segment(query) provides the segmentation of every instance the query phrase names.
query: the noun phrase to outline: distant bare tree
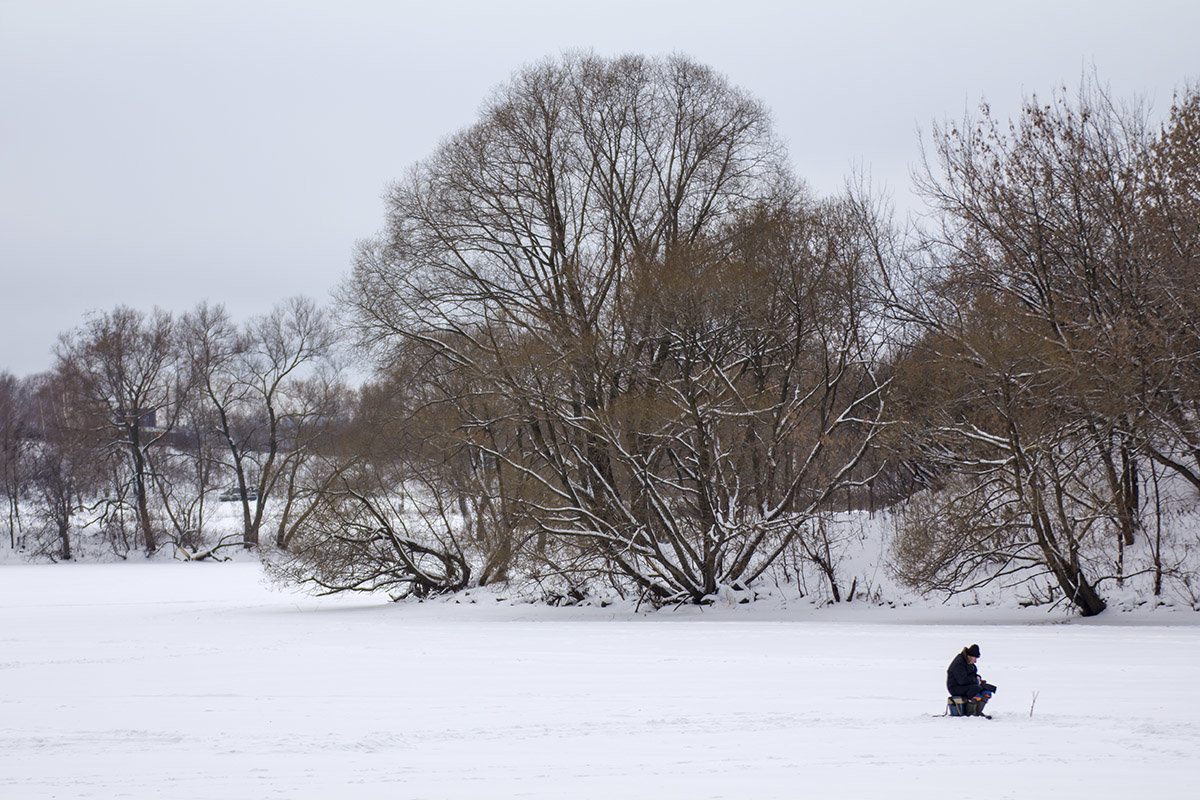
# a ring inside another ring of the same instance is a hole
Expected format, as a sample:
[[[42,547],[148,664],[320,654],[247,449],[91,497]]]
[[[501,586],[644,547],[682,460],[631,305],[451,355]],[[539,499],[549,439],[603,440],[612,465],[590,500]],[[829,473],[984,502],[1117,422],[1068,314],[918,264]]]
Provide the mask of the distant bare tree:
[[[165,440],[156,457],[153,481],[164,524],[169,524],[169,535],[176,554],[192,561],[214,557],[225,547],[240,543],[241,536],[223,536],[212,542],[206,538],[206,524],[210,517],[210,496],[224,478],[223,471],[225,444],[219,437],[211,409],[200,391],[190,391],[180,394],[183,400],[180,422],[172,436]],[[190,366],[182,363],[180,379],[189,381],[196,377]]]
[[[210,424],[215,424],[226,449],[225,465],[234,478],[233,487],[241,499],[244,545],[258,546],[268,501],[278,496],[283,504],[275,544],[285,545],[302,482],[297,479],[313,451],[343,410],[344,391],[335,368],[336,330],[326,312],[310,300],[294,297],[239,330],[222,307],[201,306],[184,318],[184,345],[212,414]]]
[[[79,403],[102,425],[111,444],[125,455],[136,520],[147,555],[158,549],[162,533],[152,515],[150,505],[153,464],[152,450],[174,427],[182,405],[176,394],[180,386],[172,381],[177,354],[172,317],[163,310],[149,314],[126,307],[118,307],[111,312],[92,314],[82,327],[62,336],[57,351],[58,371],[77,396]]]
[[[77,404],[77,394],[61,374],[51,373],[35,381],[32,404],[36,409],[37,446],[29,452],[27,468],[36,513],[42,526],[33,533],[36,541],[30,552],[61,560],[71,560],[74,555],[71,534],[73,521],[78,515],[95,509],[91,502],[104,474],[104,450],[107,444],[84,409]]]
[[[250,423],[245,419],[250,413],[249,388],[240,377],[239,369],[246,345],[245,338],[225,308],[202,303],[180,321],[181,347],[193,377],[195,396],[189,426],[197,448],[197,459],[211,457],[210,469],[197,473],[205,478],[205,487],[211,479],[227,489],[228,476],[232,474],[244,500],[248,500],[247,453],[251,447]],[[242,503],[243,525],[240,542],[248,547],[254,539],[248,501]],[[204,469],[197,463],[197,470]]]
[[[26,460],[33,428],[31,393],[26,384],[7,372],[0,374],[0,482],[7,501],[7,513],[10,538],[10,548],[16,549],[21,526],[20,511],[21,492],[26,480],[25,472]]]

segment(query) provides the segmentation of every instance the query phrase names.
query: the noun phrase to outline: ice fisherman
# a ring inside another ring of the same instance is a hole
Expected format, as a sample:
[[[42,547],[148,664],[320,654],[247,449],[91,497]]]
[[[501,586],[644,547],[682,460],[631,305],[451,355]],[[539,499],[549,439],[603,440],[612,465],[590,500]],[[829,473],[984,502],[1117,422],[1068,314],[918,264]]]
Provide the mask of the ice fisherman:
[[[952,661],[947,670],[947,688],[950,696],[964,698],[964,714],[970,716],[982,715],[983,708],[997,690],[997,687],[983,680],[976,666],[976,662],[980,656],[980,649],[977,643],[963,649]]]

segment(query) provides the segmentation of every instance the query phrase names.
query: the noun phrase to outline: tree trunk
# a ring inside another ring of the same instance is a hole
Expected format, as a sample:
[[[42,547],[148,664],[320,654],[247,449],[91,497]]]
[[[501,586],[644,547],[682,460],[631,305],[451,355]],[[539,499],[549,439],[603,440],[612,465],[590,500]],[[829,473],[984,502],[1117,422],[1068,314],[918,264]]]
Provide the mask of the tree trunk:
[[[158,545],[151,520],[148,505],[147,489],[145,480],[146,464],[145,456],[141,449],[140,436],[140,425],[136,422],[129,428],[130,438],[130,449],[134,466],[134,477],[135,499],[139,526],[143,534],[147,556],[152,555],[157,549]]]
[[[60,544],[60,557],[65,561],[71,560],[72,556],[69,533],[69,522],[64,520],[59,520],[58,525],[58,533]]]
[[[1063,558],[1054,546],[1046,541],[1045,537],[1039,535],[1039,541],[1046,561],[1064,594],[1078,609],[1084,617],[1096,616],[1106,609],[1106,603],[1093,586],[1087,580],[1079,566]]]

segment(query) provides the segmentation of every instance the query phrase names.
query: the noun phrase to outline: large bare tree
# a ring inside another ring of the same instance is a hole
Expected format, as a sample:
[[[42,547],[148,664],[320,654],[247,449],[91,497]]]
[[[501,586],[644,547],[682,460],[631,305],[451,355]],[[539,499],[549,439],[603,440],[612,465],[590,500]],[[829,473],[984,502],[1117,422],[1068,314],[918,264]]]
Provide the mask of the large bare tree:
[[[485,461],[517,475],[503,501],[522,506],[511,518],[536,531],[546,558],[587,557],[656,600],[703,600],[723,585],[752,581],[840,483],[867,446],[878,409],[878,388],[872,376],[866,295],[871,262],[856,236],[858,221],[847,205],[810,202],[793,184],[763,105],[712,71],[687,59],[572,55],[523,69],[489,99],[478,123],[452,137],[389,192],[386,232],[361,246],[344,298],[384,362],[401,350],[424,349],[428,392],[458,415],[461,441]]]
[[[933,513],[915,514],[902,550],[907,570],[927,586],[968,588],[998,575],[1049,573],[1053,583],[1086,615],[1105,609],[1100,584],[1124,579],[1126,550],[1137,543],[1141,519],[1140,468],[1150,456],[1188,476],[1196,451],[1189,446],[1191,406],[1187,385],[1195,368],[1194,323],[1178,310],[1194,296],[1195,234],[1180,209],[1189,203],[1187,153],[1196,139],[1179,133],[1188,124],[1187,105],[1177,106],[1171,124],[1155,147],[1143,108],[1120,106],[1093,81],[1085,81],[1075,97],[1061,91],[1048,105],[1031,99],[1012,123],[996,120],[984,105],[978,117],[934,130],[935,158],[919,185],[942,223],[926,241],[925,280],[905,308],[920,322],[921,340],[908,362],[913,440],[927,462],[939,465],[954,491],[931,506]]]

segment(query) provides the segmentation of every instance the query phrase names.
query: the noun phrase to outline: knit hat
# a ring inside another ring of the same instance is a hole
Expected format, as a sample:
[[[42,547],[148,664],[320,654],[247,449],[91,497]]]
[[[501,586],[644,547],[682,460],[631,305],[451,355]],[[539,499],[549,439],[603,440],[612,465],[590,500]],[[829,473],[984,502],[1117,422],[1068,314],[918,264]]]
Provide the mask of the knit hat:
[[[980,657],[980,649],[977,644],[973,644],[964,650],[965,654],[976,658]]]

